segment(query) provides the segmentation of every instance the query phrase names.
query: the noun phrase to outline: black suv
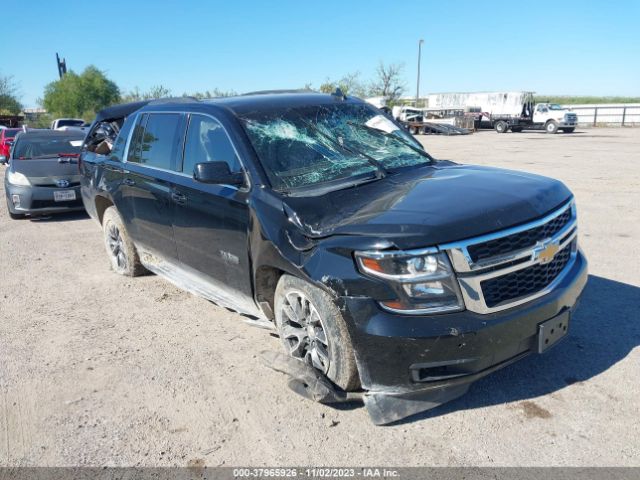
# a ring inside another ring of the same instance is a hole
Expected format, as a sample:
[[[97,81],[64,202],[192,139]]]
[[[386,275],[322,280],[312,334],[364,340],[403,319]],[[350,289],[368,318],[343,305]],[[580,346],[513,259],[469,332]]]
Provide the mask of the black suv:
[[[536,175],[435,160],[401,126],[367,103],[336,93],[270,92],[207,100],[172,99],[115,106],[99,113],[85,141],[81,155],[82,197],[88,213],[102,225],[107,253],[116,272],[131,277],[151,270],[189,291],[253,318],[255,323],[275,327],[288,354],[305,361],[345,391],[360,390],[375,423],[386,423],[462,395],[472,382],[531,353],[544,351],[566,335],[570,317],[587,279],[587,263],[577,244],[576,210],[572,194],[561,182]]]

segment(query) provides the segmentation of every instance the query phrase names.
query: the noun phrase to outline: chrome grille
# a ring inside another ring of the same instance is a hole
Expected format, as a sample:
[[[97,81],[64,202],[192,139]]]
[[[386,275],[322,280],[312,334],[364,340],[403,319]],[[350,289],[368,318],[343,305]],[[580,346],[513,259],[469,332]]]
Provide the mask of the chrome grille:
[[[541,296],[553,289],[555,283],[559,282],[575,259],[577,248],[577,221],[574,203],[572,201],[540,219],[526,224],[499,232],[459,242],[438,246],[442,250],[447,251],[457,275],[467,310],[479,313],[490,313],[513,307],[532,300]]]
[[[567,223],[571,221],[571,209],[567,209],[561,214],[541,226],[520,232],[490,241],[469,246],[468,251],[471,258],[474,262],[505,254],[525,248],[534,246],[538,242],[550,238],[562,229]]]
[[[532,294],[539,291],[549,285],[560,273],[565,268],[571,257],[572,246],[569,245],[556,255],[550,263],[544,264],[538,264],[505,275],[480,282],[483,296],[487,307],[494,307],[498,304]]]

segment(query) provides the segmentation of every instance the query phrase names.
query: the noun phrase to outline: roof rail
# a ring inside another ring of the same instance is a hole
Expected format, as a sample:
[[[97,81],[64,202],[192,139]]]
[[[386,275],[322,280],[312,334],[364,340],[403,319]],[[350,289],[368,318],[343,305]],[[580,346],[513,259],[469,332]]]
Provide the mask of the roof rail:
[[[309,89],[283,89],[277,90],[267,90],[247,92],[240,95],[242,96],[253,95],[281,94],[302,93],[318,93],[314,91]]]
[[[179,97],[167,97],[156,99],[150,100],[149,104],[155,105],[167,103],[182,103],[199,102],[200,100],[194,97],[186,96]]]

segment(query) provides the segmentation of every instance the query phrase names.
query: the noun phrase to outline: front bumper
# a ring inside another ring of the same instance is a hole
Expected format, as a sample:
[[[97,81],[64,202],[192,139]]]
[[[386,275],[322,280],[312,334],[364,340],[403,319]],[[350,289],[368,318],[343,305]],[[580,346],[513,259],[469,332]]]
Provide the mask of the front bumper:
[[[7,204],[11,213],[16,214],[43,215],[73,211],[83,210],[84,208],[80,194],[80,186],[66,188],[62,188],[38,186],[21,186],[5,183],[5,188]],[[60,191],[75,190],[76,200],[58,202],[54,200],[54,191]],[[19,196],[19,205],[15,205],[13,199],[14,194]]]
[[[548,294],[517,307],[491,314],[477,314],[469,311],[429,316],[404,316],[382,311],[372,299],[357,297],[341,297],[339,303],[350,329],[362,386],[366,390],[365,401],[375,423],[387,423],[411,414],[409,410],[418,408],[413,413],[434,407],[464,394],[472,382],[537,351],[537,337],[539,324],[565,311],[574,309],[587,280],[587,261],[579,250],[575,261],[556,288]],[[389,401],[396,406],[389,408]]]

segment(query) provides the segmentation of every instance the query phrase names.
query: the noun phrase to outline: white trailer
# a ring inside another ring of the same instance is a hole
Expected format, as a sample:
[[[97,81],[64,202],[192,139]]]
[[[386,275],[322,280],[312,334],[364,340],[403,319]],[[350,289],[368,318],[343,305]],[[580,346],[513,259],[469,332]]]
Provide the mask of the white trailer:
[[[543,129],[550,133],[555,133],[559,130],[569,133],[574,131],[577,124],[577,115],[558,105],[544,103],[534,104],[533,92],[525,91],[511,91],[507,92],[466,92],[433,94],[429,95],[429,109],[435,108],[448,109],[461,108],[467,111],[477,111],[477,128],[495,128],[497,132],[504,133],[508,131],[519,132],[525,129]]]

